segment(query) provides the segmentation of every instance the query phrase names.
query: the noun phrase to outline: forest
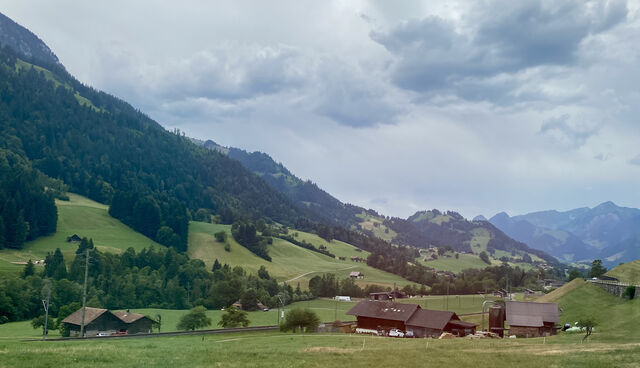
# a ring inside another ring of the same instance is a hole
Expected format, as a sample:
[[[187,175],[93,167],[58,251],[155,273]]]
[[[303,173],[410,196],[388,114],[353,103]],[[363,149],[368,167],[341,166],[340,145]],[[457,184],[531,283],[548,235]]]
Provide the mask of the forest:
[[[112,206],[111,214],[136,230],[163,244],[186,250],[188,221],[191,214],[202,208],[221,214],[224,209],[236,219],[265,219],[291,225],[300,217],[317,218],[313,213],[299,208],[238,162],[218,153],[197,146],[178,132],[168,132],[154,121],[117,98],[83,86],[57,65],[41,65],[55,71],[50,74],[34,67],[17,67],[25,64],[7,47],[0,50],[0,135],[0,148],[12,152],[31,164],[33,169],[51,178],[61,180],[71,191]],[[32,223],[38,227],[32,236],[49,230],[50,225]],[[28,207],[26,203],[15,203],[20,208]]]
[[[51,316],[57,316],[60,309],[81,301],[87,250],[89,254],[87,306],[112,309],[145,308],[185,309],[198,305],[218,309],[227,307],[239,300],[249,308],[259,302],[271,307],[277,306],[280,302],[276,296],[280,293],[286,293],[286,303],[310,299],[313,295],[287,285],[283,288],[263,267],[257,274],[249,274],[241,267],[231,267],[216,261],[212,269],[207,269],[202,261],[177,252],[173,248],[159,249],[149,248],[137,253],[130,248],[120,255],[99,252],[93,245],[92,240],[84,238],[79,245],[74,258],[68,268],[60,249],[47,256],[44,269],[38,270],[30,261],[25,267],[20,277],[8,277],[0,279],[0,323],[36,318],[43,313],[41,301],[47,279],[51,284]]]

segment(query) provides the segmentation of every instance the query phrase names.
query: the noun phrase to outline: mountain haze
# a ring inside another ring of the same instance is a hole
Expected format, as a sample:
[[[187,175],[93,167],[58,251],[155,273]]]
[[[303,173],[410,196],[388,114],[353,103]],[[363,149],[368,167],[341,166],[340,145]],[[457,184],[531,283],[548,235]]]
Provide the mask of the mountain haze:
[[[568,261],[589,261],[600,257],[608,266],[616,265],[621,262],[626,262],[640,258],[640,209],[621,207],[609,201],[592,208],[585,207],[563,212],[553,210],[537,212],[510,217],[505,213],[499,213],[491,218],[490,222],[510,236],[529,245],[534,248],[544,250],[561,259]]]

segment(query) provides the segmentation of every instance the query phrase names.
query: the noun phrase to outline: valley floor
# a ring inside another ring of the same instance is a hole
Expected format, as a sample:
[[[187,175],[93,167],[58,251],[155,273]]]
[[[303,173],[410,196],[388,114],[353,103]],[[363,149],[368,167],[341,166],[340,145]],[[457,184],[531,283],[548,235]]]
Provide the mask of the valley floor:
[[[617,343],[601,341],[596,335],[590,343],[581,344],[579,335],[559,336],[548,338],[506,340],[474,340],[464,339],[444,340],[422,339],[398,339],[340,334],[289,334],[269,332],[139,339],[47,342],[0,342],[0,367],[50,367],[54,366],[79,367],[291,367],[365,367],[380,366],[429,367],[477,367],[480,362],[496,367],[636,367],[640,358],[640,342]]]
[[[474,340],[463,338],[448,340],[426,339],[398,339],[345,334],[330,334],[320,333],[298,334],[271,332],[249,332],[219,335],[142,338],[76,341],[28,342],[19,340],[25,337],[22,333],[30,329],[30,338],[38,334],[25,322],[11,323],[0,326],[0,367],[148,367],[351,367],[395,366],[408,367],[476,367],[480,365],[497,367],[638,367],[640,358],[640,300],[626,300],[613,296],[590,284],[576,279],[568,288],[548,295],[544,300],[557,302],[562,309],[560,324],[574,321],[585,316],[591,316],[598,322],[594,334],[582,345],[582,333],[573,334],[561,333],[554,337],[525,339],[490,339]],[[323,320],[331,319],[336,311],[341,319],[351,304],[321,299],[297,304],[297,306],[313,308]],[[163,317],[163,325],[168,329],[178,315],[177,310],[174,317]],[[265,312],[253,312],[249,319],[256,319],[256,313],[264,313],[265,322],[275,316]],[[430,297],[424,301],[435,310],[437,297]],[[451,307],[462,308],[463,300],[460,307],[449,301]]]

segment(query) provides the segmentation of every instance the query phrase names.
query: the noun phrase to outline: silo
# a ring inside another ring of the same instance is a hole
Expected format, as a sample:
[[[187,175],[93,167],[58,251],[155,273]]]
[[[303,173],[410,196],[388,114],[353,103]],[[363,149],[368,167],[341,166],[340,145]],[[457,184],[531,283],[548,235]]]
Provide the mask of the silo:
[[[494,303],[489,309],[489,331],[497,334],[501,337],[503,337],[504,331],[505,313],[505,309],[504,304]]]

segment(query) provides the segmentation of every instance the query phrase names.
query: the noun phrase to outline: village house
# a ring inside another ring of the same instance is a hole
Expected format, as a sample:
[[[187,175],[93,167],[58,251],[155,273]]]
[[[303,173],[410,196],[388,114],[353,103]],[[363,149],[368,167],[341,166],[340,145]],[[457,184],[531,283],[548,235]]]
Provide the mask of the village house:
[[[350,272],[349,277],[353,279],[362,279],[364,278],[364,274],[358,271],[352,271],[354,272]]]
[[[394,291],[378,292],[370,293],[368,297],[372,300],[391,301],[395,299],[397,299],[406,298],[407,296],[403,292],[396,290],[392,290]]]
[[[411,331],[415,337],[437,337],[443,332],[448,332],[458,336],[463,336],[475,333],[476,325],[462,321],[459,318],[454,312],[440,311],[422,309],[418,304],[400,303],[376,300],[365,300],[361,301],[347,312],[348,315],[356,316],[358,328],[369,330],[387,330],[395,328],[405,331]]]
[[[84,320],[85,324],[85,336],[110,335],[117,333],[135,334],[144,333],[151,333],[154,321],[145,315],[123,311],[112,312],[106,309],[86,307]],[[82,322],[82,308],[67,317],[62,321],[66,326],[70,332],[70,336],[79,336]]]

